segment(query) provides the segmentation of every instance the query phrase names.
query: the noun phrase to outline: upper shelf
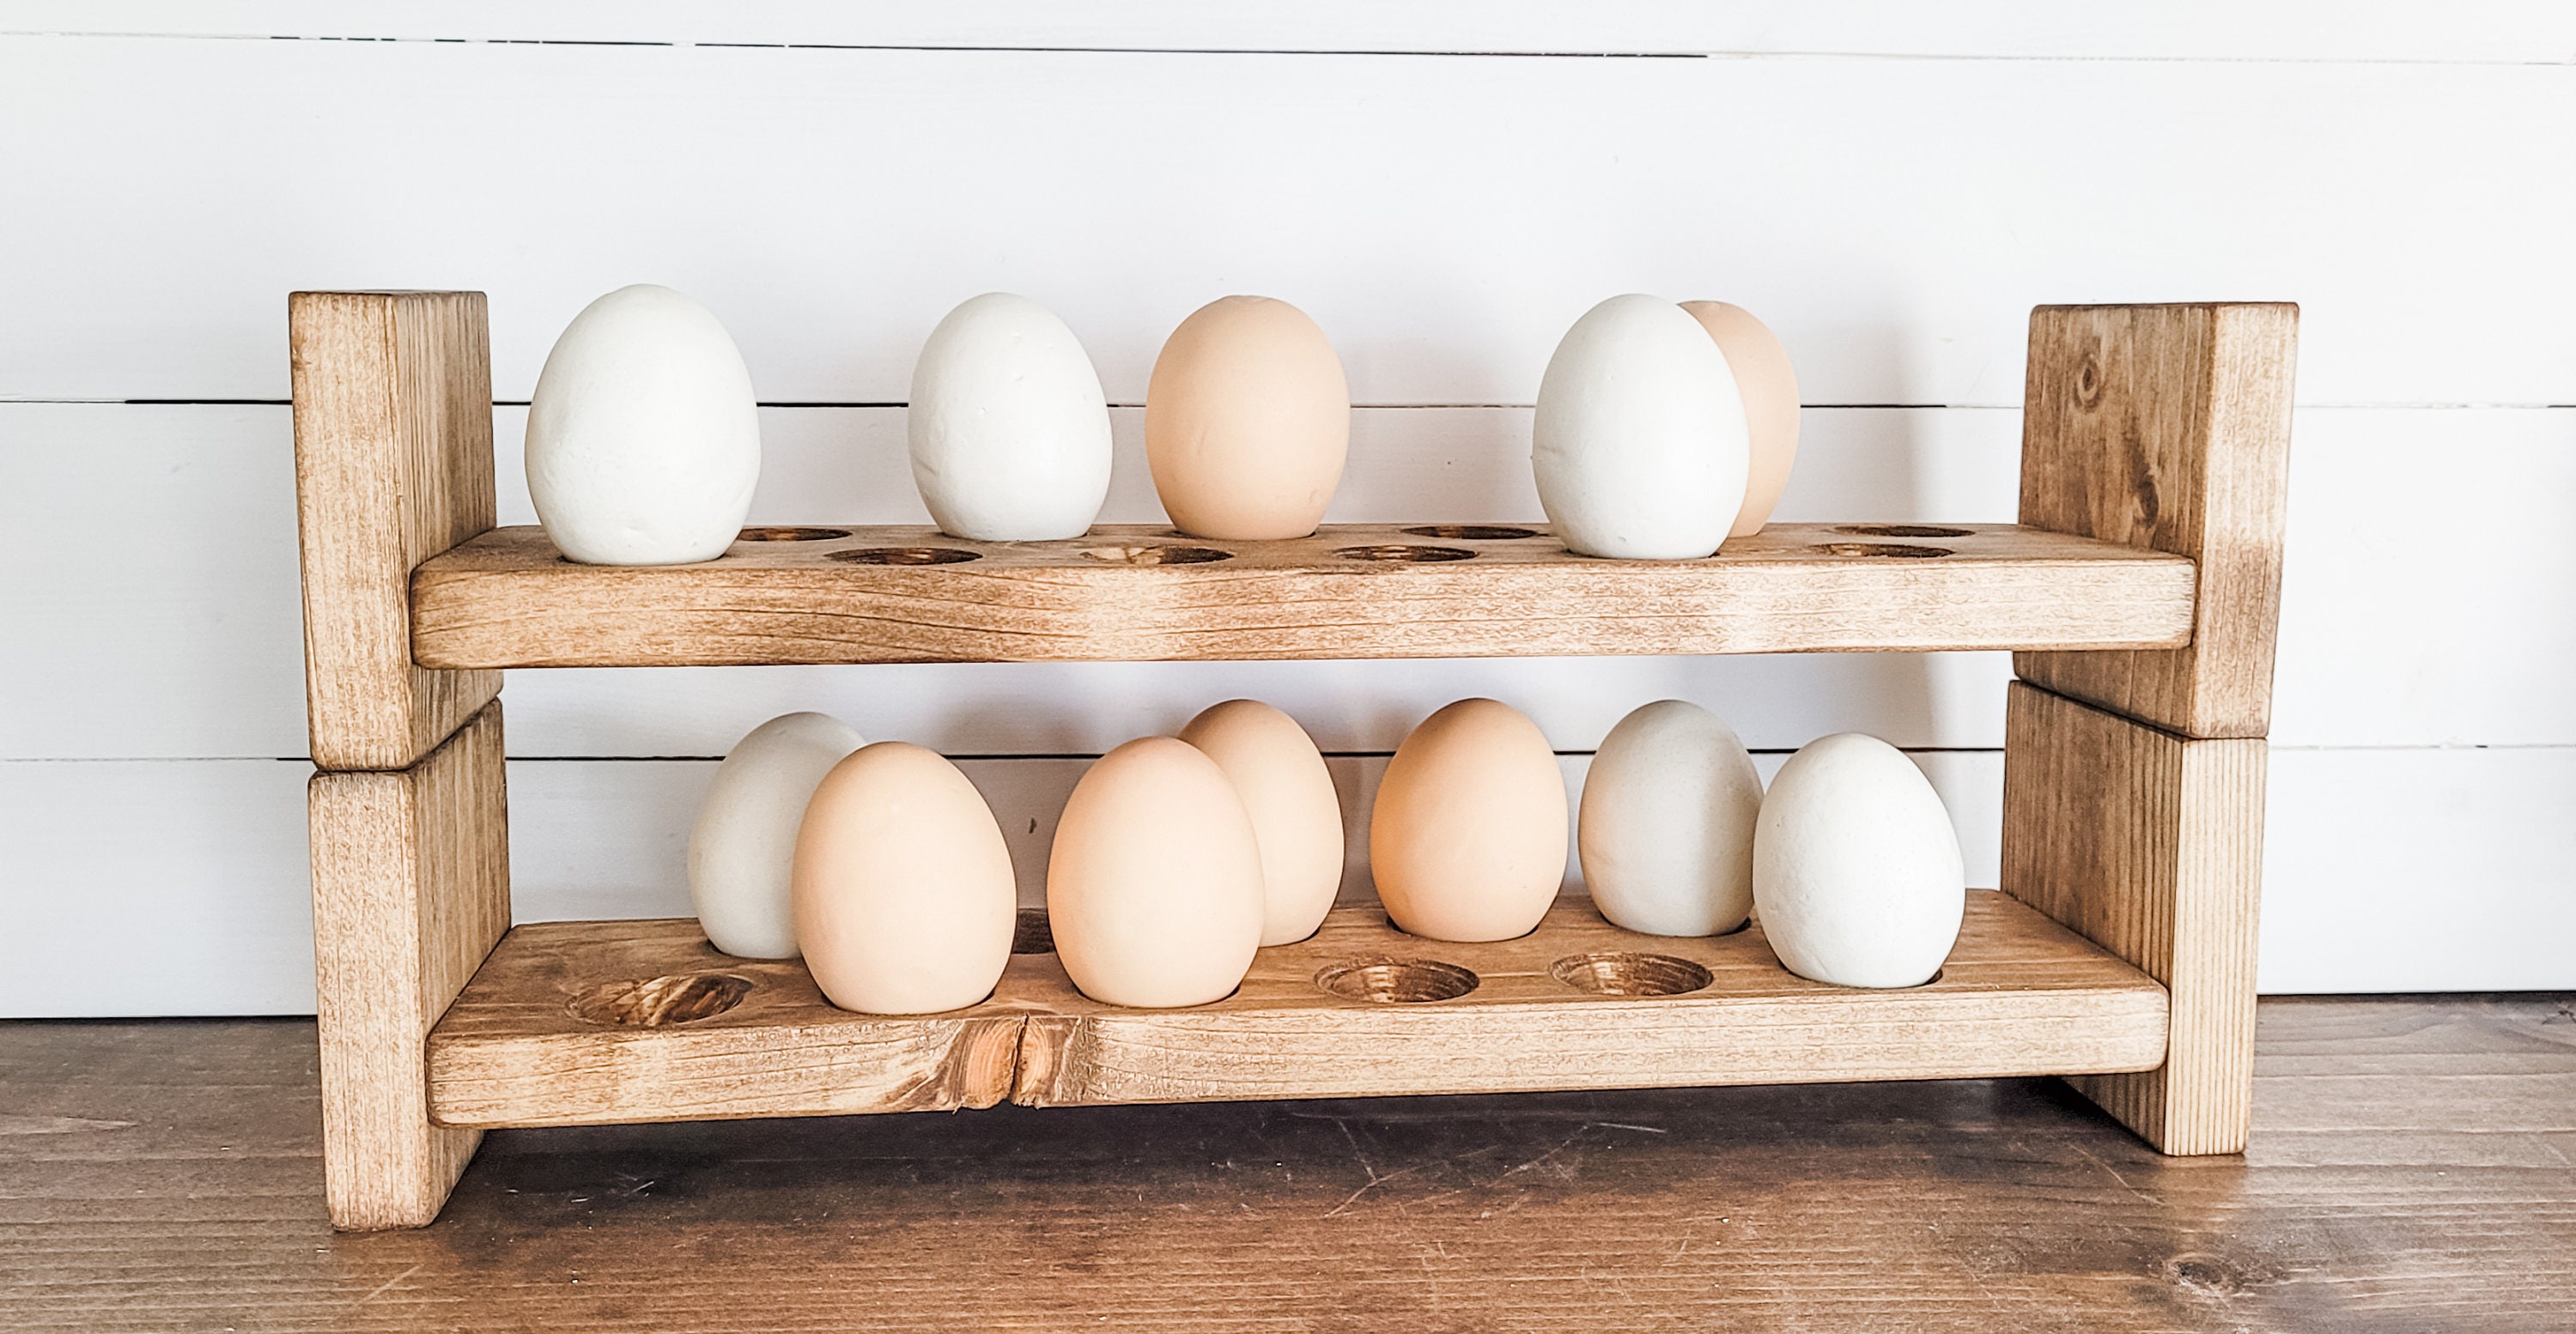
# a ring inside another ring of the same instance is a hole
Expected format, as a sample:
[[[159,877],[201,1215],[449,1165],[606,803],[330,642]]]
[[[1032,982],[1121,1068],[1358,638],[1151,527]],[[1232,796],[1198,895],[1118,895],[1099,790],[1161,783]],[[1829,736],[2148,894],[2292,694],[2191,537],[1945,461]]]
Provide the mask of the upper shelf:
[[[422,564],[412,576],[413,659],[428,668],[1026,661],[1130,661],[1692,654],[1885,650],[2173,648],[2189,643],[2197,571],[2188,558],[2012,525],[1775,524],[1703,561],[1641,562],[1573,556],[1541,527],[1329,525],[1307,539],[1249,542],[1203,540],[1148,526],[1101,526],[1076,541],[977,544],[918,527],[752,528],[719,560],[674,567],[607,567],[568,563],[536,527],[494,529]]]

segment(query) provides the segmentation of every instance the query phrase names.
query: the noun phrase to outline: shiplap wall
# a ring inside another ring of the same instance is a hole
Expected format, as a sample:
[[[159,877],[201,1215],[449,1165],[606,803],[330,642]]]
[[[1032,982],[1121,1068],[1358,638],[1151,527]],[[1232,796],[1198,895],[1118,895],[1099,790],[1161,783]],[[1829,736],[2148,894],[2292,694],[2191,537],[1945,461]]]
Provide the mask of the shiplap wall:
[[[902,455],[902,400],[918,341],[956,300],[1006,288],[1051,304],[1087,342],[1113,403],[1136,404],[1161,336],[1205,299],[1250,290],[1297,301],[1333,335],[1361,407],[1336,519],[1531,520],[1527,403],[1556,337],[1596,299],[1627,289],[1741,301],[1783,334],[1813,406],[1784,518],[2009,520],[2027,307],[2057,300],[2296,299],[2304,310],[2265,908],[2263,987],[2275,991],[2576,987],[2576,546],[2564,538],[2576,505],[2576,6],[2183,2],[2132,15],[2043,3],[1845,4],[697,5],[0,4],[0,793],[0,1015],[289,1012],[310,1008],[300,672],[283,294],[298,287],[471,287],[491,292],[503,521],[532,521],[516,461],[523,402],[554,333],[593,295],[633,280],[678,285],[724,317],[752,363],[768,455],[755,522],[921,521]],[[1354,804],[1410,723],[1452,697],[1490,693],[1528,710],[1580,774],[1586,753],[1627,708],[1669,694],[1706,702],[1771,752],[1833,730],[1871,730],[1914,750],[1959,818],[1973,876],[1993,876],[2005,662],[1998,654],[1567,661],[923,667],[510,674],[514,866],[522,918],[684,911],[678,846],[715,754],[771,713],[811,707],[967,758],[1030,877],[1079,758],[1240,693],[1281,703],[1316,731]],[[1108,519],[1157,520],[1128,406]]]

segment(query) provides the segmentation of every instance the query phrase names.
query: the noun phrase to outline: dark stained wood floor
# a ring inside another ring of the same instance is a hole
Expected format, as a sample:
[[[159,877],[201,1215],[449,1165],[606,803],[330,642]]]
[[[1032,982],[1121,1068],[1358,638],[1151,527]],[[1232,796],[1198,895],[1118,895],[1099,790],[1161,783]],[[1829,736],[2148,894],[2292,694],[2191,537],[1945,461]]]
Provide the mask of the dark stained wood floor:
[[[334,1236],[321,1212],[312,1026],[299,1020],[0,1024],[0,1330],[1103,1330],[1318,1330],[2576,1330],[2576,999],[2527,996],[2265,1003],[2253,1149],[2243,1158],[2164,1160],[2046,1080],[1025,1111],[501,1133],[491,1138],[439,1224],[419,1232]]]

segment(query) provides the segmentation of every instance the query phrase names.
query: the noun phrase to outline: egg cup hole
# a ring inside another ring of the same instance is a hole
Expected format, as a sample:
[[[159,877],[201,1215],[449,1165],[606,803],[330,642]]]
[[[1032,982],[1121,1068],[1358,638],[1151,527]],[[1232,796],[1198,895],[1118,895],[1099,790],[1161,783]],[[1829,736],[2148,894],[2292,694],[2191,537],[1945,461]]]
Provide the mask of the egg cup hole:
[[[1337,549],[1334,554],[1345,559],[1379,562],[1410,563],[1432,563],[1470,560],[1476,557],[1476,552],[1460,548],[1401,544],[1382,544]]]
[[[1855,524],[1834,526],[1831,531],[1853,535],[1904,538],[1951,538],[1973,536],[1972,530],[1946,526],[1891,524]]]
[[[1029,955],[1051,954],[1055,952],[1049,916],[1043,908],[1022,908],[1017,912],[1011,949],[1012,955]]]
[[[750,979],[726,973],[690,973],[604,983],[590,988],[570,1002],[568,1009],[575,1018],[604,1026],[662,1028],[695,1022],[722,1014],[738,1006],[755,987]]]
[[[866,548],[828,553],[826,558],[832,561],[855,564],[905,566],[921,566],[962,563],[982,559],[982,553],[957,548],[923,546]]]
[[[1912,558],[1923,559],[1945,557],[1955,554],[1949,548],[1889,543],[1836,542],[1813,544],[1811,550],[1841,558]]]
[[[1640,952],[1613,951],[1581,954],[1559,959],[1550,967],[1550,974],[1559,982],[1571,988],[1600,995],[1634,997],[1683,995],[1704,989],[1713,983],[1713,975],[1702,965],[1673,956]]]
[[[1320,990],[1346,999],[1383,1003],[1428,1003],[1457,999],[1474,991],[1481,981],[1475,973],[1461,966],[1432,960],[1374,956],[1336,962],[1317,971],[1313,980]]]
[[[755,526],[742,529],[737,536],[737,542],[804,542],[843,539],[853,536],[851,530],[840,528],[792,526]]]
[[[1153,545],[1086,547],[1081,553],[1087,558],[1105,563],[1146,566],[1210,563],[1232,559],[1236,553],[1206,546],[1160,544]]]
[[[1407,527],[1401,530],[1408,535],[1457,541],[1500,541],[1536,538],[1542,535],[1538,530],[1524,527],[1462,524],[1435,524]]]

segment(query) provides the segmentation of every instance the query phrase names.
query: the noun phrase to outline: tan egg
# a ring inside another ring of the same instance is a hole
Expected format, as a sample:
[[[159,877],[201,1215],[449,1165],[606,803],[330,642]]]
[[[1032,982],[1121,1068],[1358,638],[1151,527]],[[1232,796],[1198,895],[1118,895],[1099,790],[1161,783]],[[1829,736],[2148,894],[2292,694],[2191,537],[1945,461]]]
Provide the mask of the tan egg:
[[[1482,698],[1453,702],[1424,721],[1401,744],[1384,773],[1371,817],[1371,864],[1379,895],[1396,927],[1410,934],[1448,941],[1491,941],[1519,937],[1536,928],[1558,893],[1564,874],[1568,838],[1567,793],[1552,748],[1533,723],[1506,704]]]
[[[933,751],[905,743],[882,741],[844,757],[818,784],[800,825],[791,875],[791,897],[796,936],[817,984],[832,1003],[846,1010],[885,1014],[929,1013],[974,1005],[989,996],[1009,959],[1016,916],[1014,872],[999,826],[980,793],[957,767]]]
[[[1733,372],[1745,412],[1750,438],[1749,470],[1744,501],[1728,536],[1741,537],[1758,533],[1768,521],[1789,480],[1796,451],[1800,419],[1800,398],[1794,371],[1784,346],[1762,322],[1741,307],[1714,301],[1681,302],[1681,308],[1693,315],[1715,340]]]
[[[1217,704],[1197,715],[1178,736],[1213,759],[1234,784],[1256,832],[1263,872],[1265,913],[1262,946],[1299,942],[1316,933],[1336,897],[1344,859],[1344,834],[1337,792],[1320,752],[1306,732],[1288,714],[1258,701],[1239,699]]]
[[[1154,737],[1127,742],[1100,758],[1075,786],[1057,826],[1048,866],[1047,907],[1058,960],[1083,994],[1110,1004],[1154,1008],[1199,1005],[1222,999],[1239,987],[1260,942],[1264,916],[1261,856],[1253,823],[1226,772],[1204,753],[1176,738]]]
[[[1233,540],[1300,538],[1315,531],[1335,491],[1346,460],[1351,416],[1348,390],[1340,363],[1323,331],[1299,309],[1285,302],[1259,296],[1228,296],[1195,311],[1168,338],[1150,375],[1145,412],[1146,448],[1154,485],[1175,526],[1193,536]]]

